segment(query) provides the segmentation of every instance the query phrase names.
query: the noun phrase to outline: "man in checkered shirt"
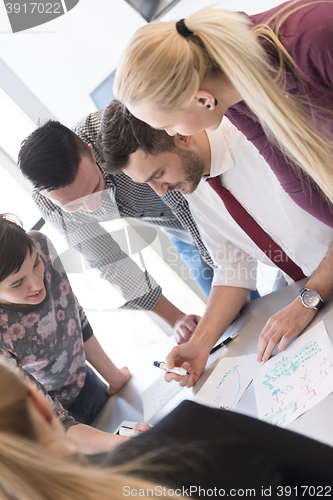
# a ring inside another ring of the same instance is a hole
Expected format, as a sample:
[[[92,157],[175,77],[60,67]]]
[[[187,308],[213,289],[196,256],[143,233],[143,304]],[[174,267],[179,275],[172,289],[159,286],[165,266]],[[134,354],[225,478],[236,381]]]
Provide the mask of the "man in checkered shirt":
[[[91,267],[98,269],[103,277],[119,290],[126,301],[123,308],[151,310],[164,319],[175,331],[176,337],[182,339],[181,330],[194,331],[199,317],[192,315],[186,315],[164,297],[161,288],[147,272],[140,269],[121,249],[111,235],[98,223],[126,217],[138,219],[164,228],[174,240],[183,242],[193,249],[193,238],[204,259],[212,265],[209,255],[201,240],[195,223],[185,200],[179,193],[175,202],[175,207],[179,212],[179,204],[186,203],[182,208],[182,225],[171,210],[149,186],[136,184],[123,173],[115,175],[108,174],[104,171],[97,145],[97,137],[103,113],[103,110],[91,114],[76,125],[72,131],[58,122],[50,121],[38,128],[24,141],[19,154],[19,165],[22,172],[34,185],[33,197],[45,220],[50,222],[66,239],[70,246],[80,251],[87,259]],[[211,267],[203,264],[201,270],[206,275],[213,271]]]

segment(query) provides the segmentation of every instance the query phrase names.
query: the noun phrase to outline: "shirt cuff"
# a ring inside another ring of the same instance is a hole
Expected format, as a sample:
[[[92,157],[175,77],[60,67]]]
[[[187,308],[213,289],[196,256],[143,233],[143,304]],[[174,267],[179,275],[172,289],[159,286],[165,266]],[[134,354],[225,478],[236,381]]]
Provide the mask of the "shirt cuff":
[[[85,342],[90,339],[93,335],[93,330],[89,322],[88,322],[84,328],[82,330],[83,342]]]
[[[212,282],[212,286],[224,286],[245,288],[251,290],[255,290],[257,281],[257,261],[249,263],[249,262],[234,263],[236,264],[220,267],[214,271],[214,277]]]
[[[65,432],[67,432],[69,428],[75,425],[78,425],[80,422],[75,421],[72,417],[69,417],[68,419],[61,421],[62,424],[64,428]]]
[[[158,286],[147,294],[127,302],[119,308],[122,309],[145,310],[150,310],[154,309],[160,299],[162,294],[162,290],[160,286]]]

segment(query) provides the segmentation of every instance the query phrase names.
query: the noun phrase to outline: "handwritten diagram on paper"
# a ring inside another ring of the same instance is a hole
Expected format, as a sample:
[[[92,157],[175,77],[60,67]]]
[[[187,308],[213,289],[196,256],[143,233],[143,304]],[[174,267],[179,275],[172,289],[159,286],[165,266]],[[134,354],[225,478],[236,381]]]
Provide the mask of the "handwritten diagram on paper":
[[[256,360],[257,354],[248,355],[231,358],[222,358],[212,373],[194,399],[197,402],[211,407],[222,408],[233,410],[237,404],[255,375],[260,368],[260,364]]]
[[[318,403],[333,391],[333,347],[322,321],[300,337],[284,351],[275,356],[263,365],[254,380],[254,384],[259,418],[270,423],[280,426],[285,427],[302,414]]]
[[[143,391],[142,396],[143,407],[144,417],[144,421],[147,422],[151,418],[173,398],[177,394],[183,389],[177,382],[173,381],[167,383],[164,379],[164,374],[148,387],[148,388]]]

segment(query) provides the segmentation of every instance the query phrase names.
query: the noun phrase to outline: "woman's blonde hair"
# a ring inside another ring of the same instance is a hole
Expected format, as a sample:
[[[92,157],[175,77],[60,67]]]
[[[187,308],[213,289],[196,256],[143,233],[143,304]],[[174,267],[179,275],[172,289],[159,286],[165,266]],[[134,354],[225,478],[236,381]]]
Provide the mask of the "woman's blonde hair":
[[[18,375],[16,370],[11,368],[6,361],[0,360],[0,500],[123,500],[125,496],[130,496],[131,490],[136,490],[139,497],[139,490],[150,491],[145,495],[154,498],[161,496],[153,483],[128,476],[131,467],[136,473],[141,469],[138,461],[125,466],[104,469],[89,465],[84,461],[72,458],[56,456],[49,452],[35,440],[35,436],[26,401],[29,389]],[[166,488],[164,498],[174,498],[173,491]]]
[[[163,110],[176,110],[188,106],[205,78],[226,75],[242,96],[245,102],[259,119],[266,133],[272,142],[277,144],[287,158],[310,175],[333,202],[333,169],[331,165],[333,154],[333,143],[323,132],[311,124],[310,110],[304,103],[287,95],[283,87],[283,80],[287,69],[292,71],[295,77],[302,83],[302,75],[291,58],[278,39],[279,28],[287,16],[306,5],[299,5],[299,0],[295,0],[281,9],[274,16],[283,15],[274,32],[268,25],[272,18],[265,24],[252,29],[250,20],[244,14],[218,9],[204,9],[186,18],[186,26],[194,34],[186,38],[178,34],[174,22],[163,23],[159,22],[152,23],[138,30],[125,51],[116,73],[114,92],[125,105],[148,102]],[[280,69],[273,68],[269,61],[266,53],[258,39],[273,46],[280,58]],[[319,2],[308,1],[307,5]],[[326,4],[329,0],[319,0]]]

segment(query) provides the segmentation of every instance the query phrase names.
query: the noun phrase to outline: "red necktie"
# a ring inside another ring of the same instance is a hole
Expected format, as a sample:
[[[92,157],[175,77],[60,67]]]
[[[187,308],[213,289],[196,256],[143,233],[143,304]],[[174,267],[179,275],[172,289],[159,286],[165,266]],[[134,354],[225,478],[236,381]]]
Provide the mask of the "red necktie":
[[[222,184],[219,176],[217,177],[209,178],[207,181],[220,197],[224,203],[225,207],[231,216],[240,227],[265,254],[272,262],[295,281],[305,278],[302,269],[293,262],[284,251],[260,226],[244,208],[238,201]]]

